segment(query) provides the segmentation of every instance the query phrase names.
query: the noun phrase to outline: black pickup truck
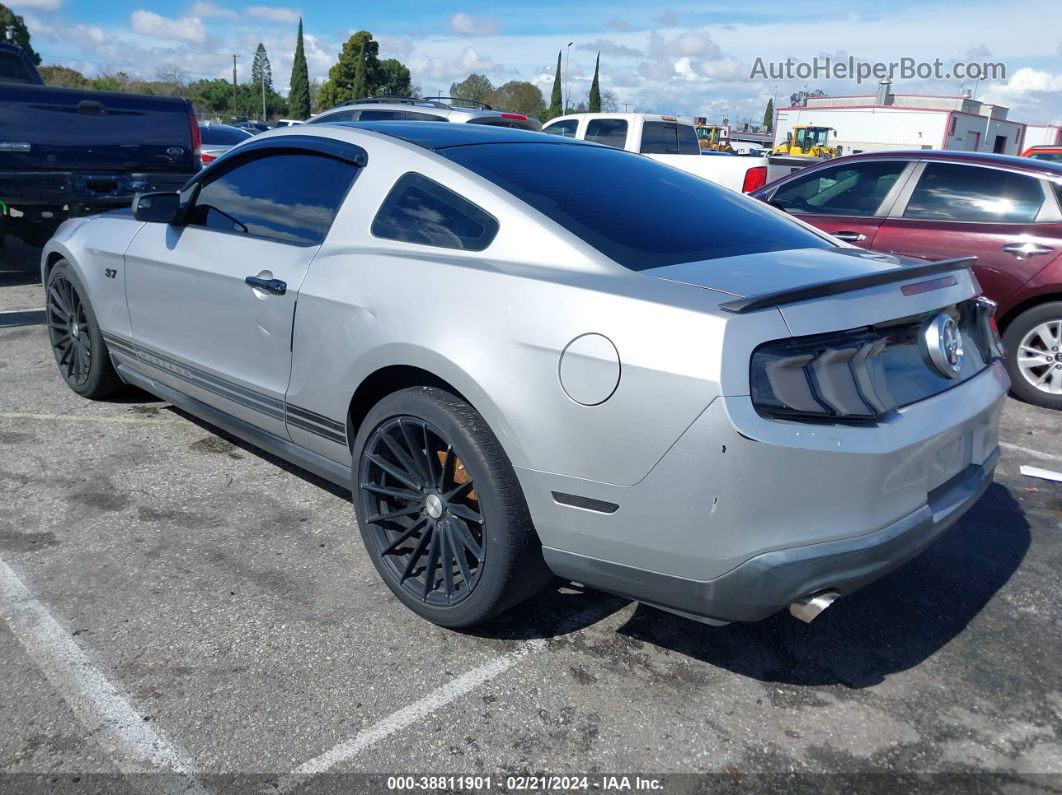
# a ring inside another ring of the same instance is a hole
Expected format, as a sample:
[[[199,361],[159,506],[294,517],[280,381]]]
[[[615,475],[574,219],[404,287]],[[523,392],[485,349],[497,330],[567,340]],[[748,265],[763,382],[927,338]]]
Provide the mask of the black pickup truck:
[[[27,55],[16,45],[0,43],[0,233],[18,236],[31,245],[43,245],[64,219],[129,205],[135,192],[177,189],[200,168],[200,133],[193,107],[186,99],[46,86]]]

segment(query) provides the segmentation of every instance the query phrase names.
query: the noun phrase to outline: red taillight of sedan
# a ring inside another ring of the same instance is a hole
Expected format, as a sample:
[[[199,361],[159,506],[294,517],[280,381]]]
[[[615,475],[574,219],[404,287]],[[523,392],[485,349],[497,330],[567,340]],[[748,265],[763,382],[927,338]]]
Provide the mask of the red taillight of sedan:
[[[742,189],[743,193],[749,193],[762,187],[767,183],[767,166],[759,166],[747,169],[744,179]]]
[[[204,166],[215,160],[216,156],[211,154],[203,153],[201,156],[201,161]]]

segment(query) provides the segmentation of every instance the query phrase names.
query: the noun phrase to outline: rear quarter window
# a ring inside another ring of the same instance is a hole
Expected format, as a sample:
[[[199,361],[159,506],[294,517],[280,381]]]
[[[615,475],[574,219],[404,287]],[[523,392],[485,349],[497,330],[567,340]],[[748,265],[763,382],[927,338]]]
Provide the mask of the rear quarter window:
[[[444,248],[472,251],[481,251],[488,247],[496,235],[499,227],[498,222],[488,213],[442,185],[419,174],[408,173],[400,177],[382,204],[372,224],[371,231],[375,237]]]

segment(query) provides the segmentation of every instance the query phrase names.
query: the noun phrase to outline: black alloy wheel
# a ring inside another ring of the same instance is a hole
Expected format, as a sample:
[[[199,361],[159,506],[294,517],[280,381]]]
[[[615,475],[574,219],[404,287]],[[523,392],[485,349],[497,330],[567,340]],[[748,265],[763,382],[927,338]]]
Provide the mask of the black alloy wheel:
[[[371,560],[387,587],[414,613],[442,627],[461,628],[484,622],[537,592],[552,578],[513,465],[482,415],[460,397],[437,387],[420,386],[401,389],[382,398],[359,423],[352,451],[354,505],[360,532]]]
[[[89,320],[87,307],[76,288],[64,274],[56,274],[49,282],[47,294],[47,321],[50,340],[60,372],[69,385],[76,390],[85,386],[92,372],[93,354],[92,348],[93,334],[98,333]]]
[[[366,522],[375,537],[379,557],[409,594],[430,605],[447,606],[456,604],[468,596],[478,583],[487,552],[485,521],[480,509],[475,485],[465,466],[439,430],[423,419],[406,415],[391,418],[376,429],[369,439],[362,456],[361,490],[365,504]]]

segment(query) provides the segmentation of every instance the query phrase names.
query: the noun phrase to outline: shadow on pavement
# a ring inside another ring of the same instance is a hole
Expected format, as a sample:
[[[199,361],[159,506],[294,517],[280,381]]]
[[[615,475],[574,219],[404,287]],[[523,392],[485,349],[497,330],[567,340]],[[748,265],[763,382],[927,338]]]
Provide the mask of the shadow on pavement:
[[[1021,508],[1005,487],[996,482],[962,520],[922,554],[877,582],[838,601],[809,626],[782,612],[760,622],[713,628],[640,605],[620,633],[761,681],[801,685],[842,685],[856,689],[880,683],[886,676],[918,665],[962,632],[1017,570],[1030,544],[1030,527]]]

